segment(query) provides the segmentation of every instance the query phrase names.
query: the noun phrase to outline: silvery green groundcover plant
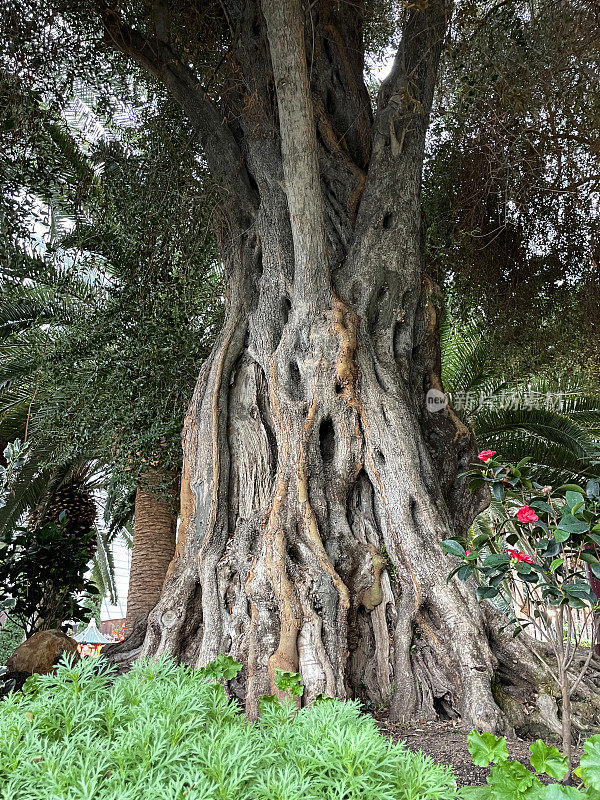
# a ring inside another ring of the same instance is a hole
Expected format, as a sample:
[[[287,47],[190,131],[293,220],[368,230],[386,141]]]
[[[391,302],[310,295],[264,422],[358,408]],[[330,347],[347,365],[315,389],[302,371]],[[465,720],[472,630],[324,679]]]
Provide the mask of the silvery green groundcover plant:
[[[320,701],[298,712],[291,703],[265,702],[260,722],[250,723],[227,698],[215,672],[195,670],[166,661],[139,664],[124,676],[116,676],[108,666],[83,659],[77,664],[62,663],[54,676],[37,676],[28,682],[25,694],[16,693],[0,702],[0,799],[5,800],[322,800],[440,800],[455,797],[455,781],[450,770],[434,765],[424,754],[413,754],[379,734],[372,719],[360,714],[357,702]]]

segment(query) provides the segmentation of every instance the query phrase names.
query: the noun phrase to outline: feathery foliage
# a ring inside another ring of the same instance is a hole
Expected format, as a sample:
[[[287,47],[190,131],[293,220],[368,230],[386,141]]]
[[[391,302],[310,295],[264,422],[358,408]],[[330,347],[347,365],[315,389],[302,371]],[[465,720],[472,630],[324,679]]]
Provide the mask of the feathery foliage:
[[[455,781],[449,769],[435,765],[421,753],[414,754],[380,735],[372,718],[361,715],[356,702],[323,701],[297,711],[291,703],[273,705],[258,722],[249,723],[227,697],[221,684],[204,671],[176,665],[170,660],[136,664],[129,673],[117,677],[111,667],[85,659],[74,665],[63,661],[55,675],[37,676],[27,683],[25,696],[13,694],[0,703],[0,797],[5,800],[43,800],[66,795],[72,800],[176,800],[335,800],[356,800],[367,797],[379,800],[445,800],[455,796]]]

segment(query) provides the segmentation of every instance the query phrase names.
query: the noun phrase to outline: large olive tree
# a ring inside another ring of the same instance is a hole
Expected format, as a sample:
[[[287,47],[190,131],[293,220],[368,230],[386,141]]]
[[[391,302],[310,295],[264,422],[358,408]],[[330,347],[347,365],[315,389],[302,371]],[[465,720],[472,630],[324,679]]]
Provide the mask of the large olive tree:
[[[461,475],[476,456],[471,434],[448,407],[435,411],[425,402],[428,391],[441,389],[438,335],[439,293],[422,268],[421,184],[426,136],[438,67],[452,13],[451,0],[423,0],[384,8],[385,14],[401,13],[401,35],[392,67],[373,104],[364,79],[364,14],[378,4],[335,0],[240,0],[131,4],[90,1],[107,47],[147,70],[178,100],[196,132],[219,199],[212,216],[227,280],[227,307],[223,329],[201,372],[185,422],[180,524],[175,557],[161,598],[147,620],[120,648],[131,656],[167,653],[198,666],[225,652],[244,663],[231,689],[254,714],[259,696],[273,692],[276,668],[301,672],[307,703],[322,692],[336,697],[361,696],[376,703],[388,699],[395,719],[432,714],[461,717],[487,729],[509,729],[507,691],[492,691],[498,682],[529,691],[540,669],[523,644],[499,635],[492,608],[479,606],[470,587],[450,580],[440,541],[465,530],[487,498],[470,494]]]
[[[490,692],[495,663],[483,613],[468,588],[447,582],[440,540],[468,525],[479,506],[458,477],[473,457],[472,439],[450,411],[428,412],[425,392],[440,387],[435,293],[421,268],[420,190],[425,140],[436,75],[451,10],[446,0],[416,4],[406,13],[401,42],[391,74],[380,88],[375,115],[363,78],[364,52],[361,5],[333,2],[301,5],[300,0],[227,3],[196,10],[213,34],[208,44],[222,49],[227,69],[212,97],[189,64],[186,10],[155,4],[149,17],[134,27],[116,7],[101,8],[107,41],[155,74],[178,99],[199,131],[207,164],[222,193],[216,224],[228,279],[229,301],[223,332],[201,374],[185,425],[181,528],[171,578],[150,619],[141,652],[147,656],[168,652],[194,664],[205,663],[225,651],[245,664],[238,690],[252,713],[260,696],[272,692],[275,668],[302,672],[307,702],[320,692],[341,697],[362,692],[376,702],[392,694],[392,709],[397,718],[443,709],[489,728],[503,727],[502,715]]]

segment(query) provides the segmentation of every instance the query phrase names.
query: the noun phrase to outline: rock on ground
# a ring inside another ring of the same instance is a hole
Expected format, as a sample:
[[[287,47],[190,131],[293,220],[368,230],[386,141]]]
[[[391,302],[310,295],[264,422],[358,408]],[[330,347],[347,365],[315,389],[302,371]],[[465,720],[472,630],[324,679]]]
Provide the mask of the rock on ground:
[[[9,658],[6,665],[9,673],[46,674],[51,673],[62,655],[67,654],[75,655],[78,660],[77,644],[75,640],[59,630],[46,630],[35,633],[19,646]]]

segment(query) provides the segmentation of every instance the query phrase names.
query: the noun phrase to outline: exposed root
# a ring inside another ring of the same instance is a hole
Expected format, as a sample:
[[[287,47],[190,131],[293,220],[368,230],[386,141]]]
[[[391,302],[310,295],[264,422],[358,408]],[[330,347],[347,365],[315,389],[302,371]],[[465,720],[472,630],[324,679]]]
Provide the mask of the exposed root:
[[[163,597],[150,616],[145,643],[135,652],[151,656],[166,652],[200,667],[224,651],[243,663],[243,669],[229,690],[244,702],[248,714],[255,717],[260,696],[275,693],[275,669],[300,671],[305,687],[304,704],[320,693],[341,697],[355,696],[376,707],[389,703],[392,719],[457,718],[496,733],[524,729],[554,732],[561,717],[555,694],[541,665],[521,641],[497,633],[500,623],[492,610],[477,603],[470,588],[457,581],[446,582],[447,562],[440,544],[455,524],[441,481],[422,434],[408,384],[401,384],[392,396],[381,387],[392,383],[396,362],[375,362],[373,351],[361,346],[369,335],[348,305],[334,297],[331,309],[321,314],[303,316],[291,308],[266,368],[251,355],[244,342],[244,331],[229,327],[223,337],[221,354],[213,359],[203,396],[196,398],[186,430],[186,468],[183,513],[188,524]],[[597,683],[586,678],[574,698],[578,727],[584,729],[584,704],[598,712]]]
[[[136,617],[131,633],[121,641],[104,646],[102,650],[101,656],[117,667],[119,672],[124,672],[128,670],[133,662],[140,656],[147,629],[148,614]]]

